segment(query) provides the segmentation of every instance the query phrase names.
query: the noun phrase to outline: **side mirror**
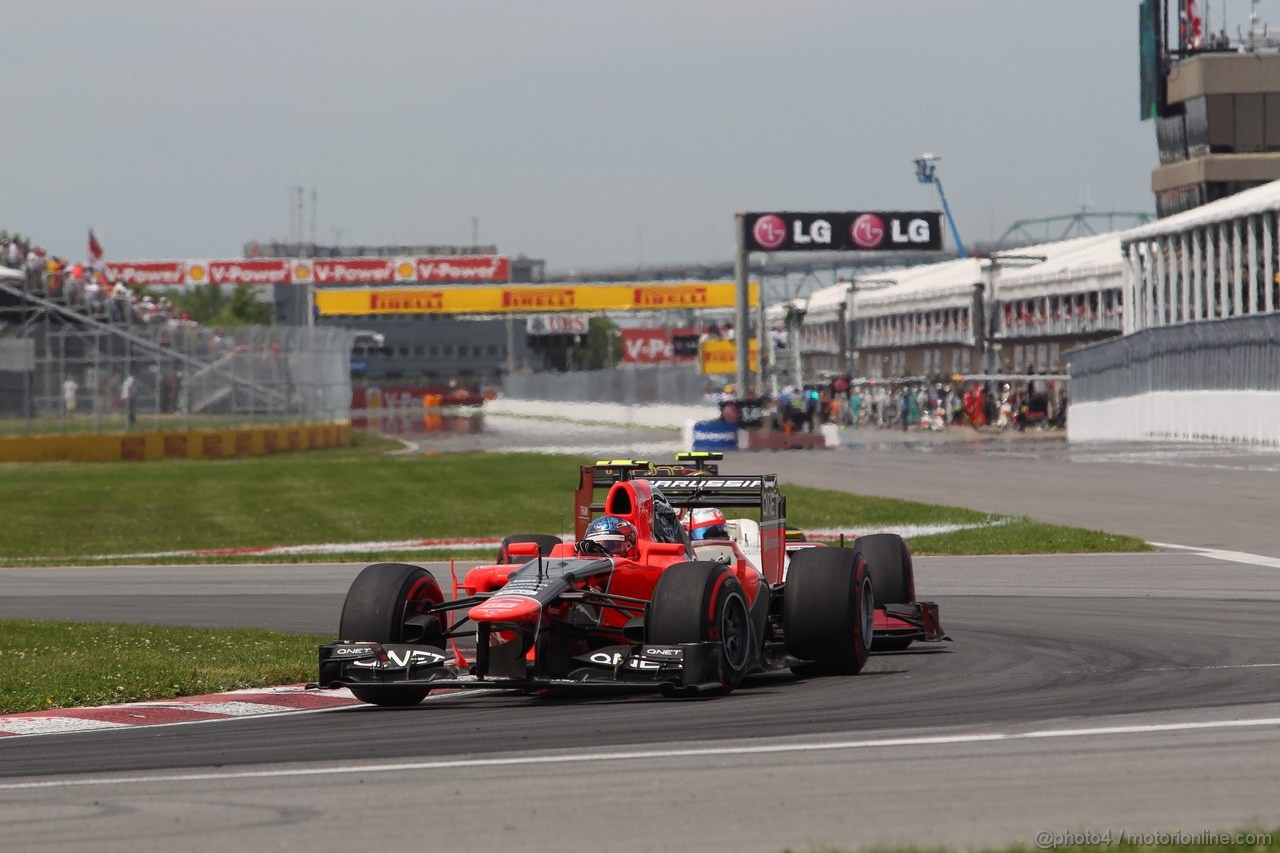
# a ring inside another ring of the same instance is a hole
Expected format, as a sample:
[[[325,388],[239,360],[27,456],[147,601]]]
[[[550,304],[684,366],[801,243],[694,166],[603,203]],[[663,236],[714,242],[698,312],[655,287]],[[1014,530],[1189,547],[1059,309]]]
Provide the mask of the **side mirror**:
[[[531,559],[539,556],[539,545],[534,542],[518,542],[509,544],[507,547],[508,556],[513,558],[520,557]]]
[[[687,552],[686,547],[683,543],[653,543],[648,546],[647,551],[648,555],[653,556],[685,556]]]

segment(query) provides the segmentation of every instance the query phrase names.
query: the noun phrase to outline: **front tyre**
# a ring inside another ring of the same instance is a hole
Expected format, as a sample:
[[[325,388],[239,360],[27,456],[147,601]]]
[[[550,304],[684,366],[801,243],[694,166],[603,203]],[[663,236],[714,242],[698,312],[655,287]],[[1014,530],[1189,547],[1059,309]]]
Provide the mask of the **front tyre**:
[[[665,570],[655,587],[646,620],[646,641],[658,645],[676,645],[688,643],[714,642],[719,644],[723,692],[730,692],[740,683],[752,660],[753,635],[745,591],[735,574],[723,563],[699,561],[674,564]]]
[[[340,619],[339,640],[345,641],[391,643],[418,642],[422,640],[420,624],[409,621],[420,614],[426,605],[442,603],[443,595],[433,576],[423,568],[406,564],[383,563],[367,566],[357,577],[348,591]],[[417,705],[429,692],[429,688],[415,687],[384,687],[373,689],[350,686],[353,695],[362,702],[389,707]]]
[[[874,610],[873,584],[866,561],[859,552],[840,548],[816,548],[799,551],[792,557],[783,594],[783,625],[788,655],[809,662],[793,669],[801,674],[851,675],[860,672],[866,664],[873,640]]]
[[[909,604],[915,601],[915,590],[912,559],[909,549],[902,537],[894,534],[871,534],[859,537],[853,543],[853,549],[861,552],[867,561],[876,595],[876,605],[895,604]],[[881,634],[874,638],[872,651],[902,651],[913,643],[913,637],[898,637]]]

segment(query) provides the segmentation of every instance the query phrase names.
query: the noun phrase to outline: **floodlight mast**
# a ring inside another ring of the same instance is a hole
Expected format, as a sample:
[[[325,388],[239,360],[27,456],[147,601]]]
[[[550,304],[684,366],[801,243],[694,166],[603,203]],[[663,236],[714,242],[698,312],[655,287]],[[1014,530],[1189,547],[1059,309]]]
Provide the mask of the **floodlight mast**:
[[[916,170],[916,176],[919,183],[935,185],[939,194],[946,219],[958,252],[958,257],[964,258],[970,256],[961,239],[954,219],[951,212],[940,180],[936,175],[936,164],[941,158],[931,153],[925,153],[915,160]]]

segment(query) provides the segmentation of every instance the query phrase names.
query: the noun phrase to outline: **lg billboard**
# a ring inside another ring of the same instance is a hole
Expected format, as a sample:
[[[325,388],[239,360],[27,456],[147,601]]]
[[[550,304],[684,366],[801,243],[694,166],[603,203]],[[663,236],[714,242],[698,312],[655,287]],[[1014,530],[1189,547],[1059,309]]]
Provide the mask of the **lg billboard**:
[[[937,211],[855,211],[851,212],[757,212],[744,214],[745,244],[748,251],[778,252],[797,251],[940,251],[942,247],[942,214]]]

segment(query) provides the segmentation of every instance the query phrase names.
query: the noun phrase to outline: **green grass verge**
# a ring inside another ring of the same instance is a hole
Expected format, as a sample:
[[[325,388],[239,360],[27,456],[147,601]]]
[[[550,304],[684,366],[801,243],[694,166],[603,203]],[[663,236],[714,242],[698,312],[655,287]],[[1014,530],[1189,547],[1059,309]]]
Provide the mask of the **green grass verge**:
[[[160,699],[237,689],[303,682],[314,678],[317,645],[332,638],[253,629],[217,630],[180,627],[18,620],[0,620],[0,713],[4,713]]]
[[[572,523],[572,492],[582,460],[570,456],[488,453],[429,456],[389,456],[401,443],[356,432],[354,447],[218,461],[173,460],[143,463],[13,463],[0,465],[0,502],[6,519],[0,527],[0,563],[65,562],[105,555],[260,546],[499,535],[507,532],[566,531]],[[911,545],[920,553],[1026,553],[1148,550],[1148,545],[1135,538],[1040,524],[1024,519],[998,519],[965,509],[784,485],[791,524],[804,528],[955,524],[1009,521],[998,526],[916,538]],[[268,561],[368,561],[376,554],[353,552],[339,556],[285,557]],[[415,560],[440,559],[440,554],[413,553]],[[157,558],[149,562],[174,562],[175,558]]]
[[[993,519],[987,514],[962,508],[894,499],[863,496],[842,492],[783,484],[781,489],[787,498],[788,523],[792,526],[813,528],[846,527],[852,524],[878,526],[903,525],[978,524]]]
[[[914,554],[923,555],[976,555],[1076,553],[1146,552],[1156,550],[1143,540],[1134,537],[1092,530],[1040,523],[1023,517],[1014,519],[1007,524],[910,538],[909,543]]]

